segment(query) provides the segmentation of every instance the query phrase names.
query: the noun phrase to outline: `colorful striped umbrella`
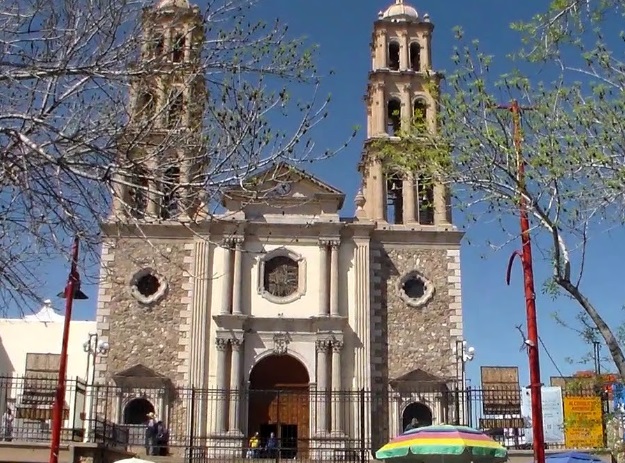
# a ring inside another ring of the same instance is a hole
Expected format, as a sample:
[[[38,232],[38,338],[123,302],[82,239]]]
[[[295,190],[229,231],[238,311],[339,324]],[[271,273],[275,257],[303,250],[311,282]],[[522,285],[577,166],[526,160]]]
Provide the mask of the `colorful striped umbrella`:
[[[499,463],[507,460],[507,449],[480,431],[468,427],[447,425],[432,425],[407,431],[393,439],[376,452],[376,459],[391,459],[395,458],[408,459],[411,455],[418,455],[418,458],[413,457],[409,460],[430,461],[468,461],[490,463]],[[438,458],[423,458],[424,456],[436,457]]]

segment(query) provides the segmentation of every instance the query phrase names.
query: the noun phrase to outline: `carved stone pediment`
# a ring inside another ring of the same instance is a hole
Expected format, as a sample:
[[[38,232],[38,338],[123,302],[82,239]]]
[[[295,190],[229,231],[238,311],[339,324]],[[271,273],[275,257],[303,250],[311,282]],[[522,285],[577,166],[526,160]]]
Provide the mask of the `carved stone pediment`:
[[[251,176],[243,182],[243,186],[238,186],[227,190],[223,195],[222,203],[228,211],[233,212],[244,210],[246,219],[259,219],[274,215],[293,215],[306,216],[313,215],[338,216],[338,211],[342,208],[345,197],[344,193],[319,179],[287,163],[281,162]]]
[[[112,378],[116,385],[123,388],[171,388],[173,384],[170,378],[156,372],[152,369],[141,364],[138,364],[114,374]]]

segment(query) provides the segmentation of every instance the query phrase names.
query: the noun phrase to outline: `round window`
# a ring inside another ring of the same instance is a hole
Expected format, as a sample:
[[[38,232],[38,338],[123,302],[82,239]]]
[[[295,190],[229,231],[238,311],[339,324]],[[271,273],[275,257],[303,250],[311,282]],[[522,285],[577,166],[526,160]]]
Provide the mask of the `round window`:
[[[299,264],[292,259],[286,256],[278,256],[268,260],[265,264],[264,289],[271,295],[281,298],[287,297],[293,294],[298,290],[299,276]]]
[[[160,281],[155,275],[151,274],[147,274],[139,279],[137,282],[137,289],[140,294],[146,297],[156,294],[160,286]]]
[[[424,281],[420,278],[416,276],[412,276],[405,281],[402,288],[404,292],[409,298],[414,299],[418,299],[424,296],[426,291],[426,285]]]
[[[425,305],[432,297],[434,293],[434,288],[431,282],[427,279],[418,271],[411,271],[399,280],[398,289],[401,297],[409,306],[418,307]]]
[[[148,305],[154,304],[163,299],[166,294],[168,288],[168,284],[166,279],[151,268],[145,268],[136,273],[132,278],[130,284],[132,296],[138,301],[143,304]]]

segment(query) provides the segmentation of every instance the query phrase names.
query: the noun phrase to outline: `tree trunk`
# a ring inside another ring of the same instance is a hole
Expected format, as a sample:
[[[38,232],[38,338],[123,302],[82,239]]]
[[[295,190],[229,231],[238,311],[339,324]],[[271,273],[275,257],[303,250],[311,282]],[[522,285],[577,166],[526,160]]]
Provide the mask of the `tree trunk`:
[[[556,278],[557,284],[570,294],[583,308],[589,316],[605,341],[618,372],[621,379],[625,378],[625,357],[617,339],[608,325],[591,303],[580,291],[578,287],[574,285],[567,279],[561,278]]]

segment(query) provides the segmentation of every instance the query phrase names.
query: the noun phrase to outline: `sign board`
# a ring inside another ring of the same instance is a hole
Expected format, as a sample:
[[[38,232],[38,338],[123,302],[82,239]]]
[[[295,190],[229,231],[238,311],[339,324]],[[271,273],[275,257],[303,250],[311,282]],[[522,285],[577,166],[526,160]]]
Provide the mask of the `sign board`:
[[[479,425],[480,429],[489,429],[512,428],[525,428],[524,420],[521,418],[479,418]]]
[[[545,443],[552,444],[563,444],[565,441],[562,391],[560,387],[547,387],[543,386],[541,390],[544,437]],[[521,414],[525,421],[525,429],[526,443],[533,443],[531,400],[531,392],[529,388],[522,388],[522,395]]]
[[[602,405],[600,397],[590,397],[572,396],[563,398],[564,407],[565,427],[565,447],[571,449],[583,449],[600,448],[604,447],[604,440],[602,416]]]
[[[482,401],[483,411],[484,415],[517,415],[520,413],[521,401],[517,367],[494,367],[482,366],[481,371]]]

